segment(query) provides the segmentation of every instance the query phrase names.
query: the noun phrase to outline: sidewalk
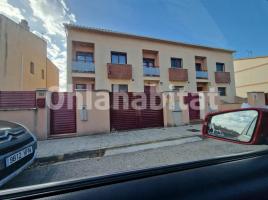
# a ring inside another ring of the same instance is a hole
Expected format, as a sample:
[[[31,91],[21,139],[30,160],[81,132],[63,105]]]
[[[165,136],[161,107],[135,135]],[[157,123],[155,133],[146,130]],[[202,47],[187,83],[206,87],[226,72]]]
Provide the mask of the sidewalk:
[[[200,123],[195,125],[191,125],[176,127],[156,128],[130,131],[107,133],[109,134],[103,134],[68,138],[47,140],[43,141],[38,141],[37,156],[36,162],[40,164],[41,163],[55,162],[60,161],[78,158],[87,157],[96,157],[103,156],[106,150],[113,150],[119,148],[125,147],[129,147],[137,145],[149,144],[167,141],[173,141],[187,138],[196,137],[201,135],[201,127]]]

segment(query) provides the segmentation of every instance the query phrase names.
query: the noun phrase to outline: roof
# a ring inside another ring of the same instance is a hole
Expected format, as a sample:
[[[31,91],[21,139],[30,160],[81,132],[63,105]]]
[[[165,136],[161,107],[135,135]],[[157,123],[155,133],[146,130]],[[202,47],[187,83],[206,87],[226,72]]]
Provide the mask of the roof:
[[[71,24],[64,24],[66,30],[72,29],[79,30],[88,31],[97,33],[108,34],[112,35],[121,36],[138,39],[144,40],[148,40],[150,41],[167,43],[177,45],[181,45],[190,47],[194,47],[212,50],[222,51],[230,53],[234,53],[235,51],[233,50],[221,48],[214,47],[201,45],[197,44],[193,44],[176,41],[150,37],[146,36],[137,35],[121,32],[114,31],[106,29],[96,28],[92,27],[88,27],[79,25]]]
[[[245,60],[255,59],[262,58],[268,58],[268,54],[267,56],[263,56],[251,57],[247,57],[234,59],[234,61]]]

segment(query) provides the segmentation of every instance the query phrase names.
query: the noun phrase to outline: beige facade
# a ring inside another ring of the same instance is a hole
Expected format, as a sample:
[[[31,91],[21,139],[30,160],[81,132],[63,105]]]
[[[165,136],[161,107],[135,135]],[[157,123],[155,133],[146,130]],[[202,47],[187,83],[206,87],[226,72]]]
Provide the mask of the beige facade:
[[[237,96],[242,97],[246,97],[248,92],[263,92],[268,93],[268,80],[267,76],[268,72],[268,56],[264,57],[249,58],[234,60],[235,77],[236,85],[236,90]]]
[[[235,86],[232,51],[223,49],[192,45],[177,42],[132,35],[71,25],[66,25],[67,35],[67,80],[68,84],[76,84],[88,82],[88,84],[92,84],[96,90],[102,89],[111,91],[113,84],[117,85],[120,84],[127,85],[130,92],[143,92],[146,85],[155,86],[155,89],[160,92],[169,91],[176,86],[180,86],[184,91],[189,92],[206,91],[213,90],[217,92],[219,87],[225,88],[225,95],[219,98],[227,102],[234,102],[235,94]],[[111,63],[111,52],[120,52],[126,54],[127,63],[120,65]],[[94,54],[91,64],[82,63],[77,60],[77,52],[86,52]],[[149,71],[149,76],[145,74],[143,59],[153,59],[154,65]],[[178,58],[182,59],[182,69],[171,69],[171,58]],[[216,74],[216,63],[222,63],[224,67],[222,73]],[[91,68],[91,70],[82,71],[86,67]]]
[[[54,64],[54,63],[47,58],[47,62],[46,65],[47,63],[46,74],[46,88],[57,87],[59,87],[59,70]]]
[[[27,22],[23,21],[19,24],[18,24],[4,16],[0,14],[0,90],[11,91],[20,91],[25,90],[29,91],[34,90],[38,88],[46,88],[54,84],[59,85],[59,73],[58,69],[52,62],[47,59],[47,43],[41,38],[30,32]]]

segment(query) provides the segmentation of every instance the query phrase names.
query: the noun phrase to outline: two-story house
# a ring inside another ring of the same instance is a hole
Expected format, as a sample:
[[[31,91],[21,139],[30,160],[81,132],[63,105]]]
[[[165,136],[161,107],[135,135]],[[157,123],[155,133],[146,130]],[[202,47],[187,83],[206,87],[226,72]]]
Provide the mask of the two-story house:
[[[76,25],[66,24],[65,26],[67,34],[67,83],[73,85],[73,89],[99,90],[103,89],[116,92],[121,91],[135,92],[152,91],[152,90],[160,92],[174,90],[181,90],[189,92],[197,92],[214,90],[219,92],[221,100],[232,103],[235,97],[235,88],[232,50],[189,44],[179,42],[134,35],[106,30],[84,27]]]

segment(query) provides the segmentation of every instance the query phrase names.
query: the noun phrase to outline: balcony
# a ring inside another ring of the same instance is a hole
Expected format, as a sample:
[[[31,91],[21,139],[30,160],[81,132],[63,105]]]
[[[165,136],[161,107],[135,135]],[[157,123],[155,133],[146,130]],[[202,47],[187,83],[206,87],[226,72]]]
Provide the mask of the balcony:
[[[160,76],[160,72],[159,67],[149,67],[143,66],[143,68],[144,76],[148,76],[159,77]]]
[[[169,68],[169,81],[179,81],[183,82],[188,81],[188,71],[187,69],[173,68]]]
[[[121,79],[128,80],[132,79],[132,65],[126,64],[117,64],[107,63],[107,68],[108,78],[111,79]]]
[[[94,63],[85,62],[81,61],[73,61],[72,64],[72,70],[73,72],[84,73],[95,73],[95,67]]]
[[[206,71],[196,71],[196,78],[199,79],[208,79],[208,72]]]
[[[230,72],[215,72],[215,82],[218,83],[222,83],[229,84],[231,81],[230,76]]]

